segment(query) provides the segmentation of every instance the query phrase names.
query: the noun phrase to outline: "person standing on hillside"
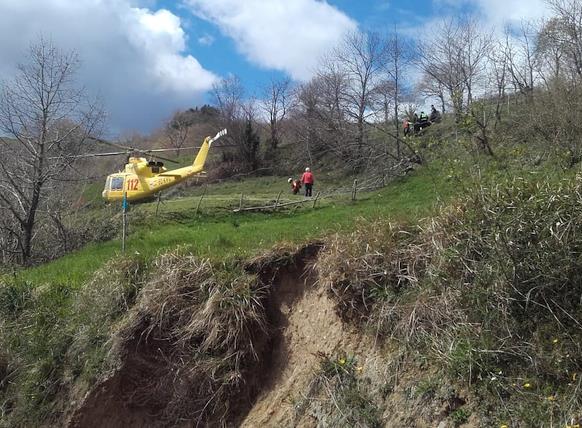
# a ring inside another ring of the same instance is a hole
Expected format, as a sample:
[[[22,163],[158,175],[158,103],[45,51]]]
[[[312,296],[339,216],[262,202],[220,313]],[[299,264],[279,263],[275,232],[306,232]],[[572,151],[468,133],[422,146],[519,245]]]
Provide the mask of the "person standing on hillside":
[[[404,136],[408,136],[410,133],[410,123],[408,119],[408,118],[405,117],[403,121],[403,128]]]
[[[429,121],[432,122],[437,123],[435,122],[440,122],[441,117],[440,112],[433,106],[435,105],[431,105],[431,113],[429,117]]]
[[[301,182],[304,184],[305,188],[305,196],[307,197],[311,197],[312,195],[312,189],[314,182],[314,177],[309,167],[307,167],[304,173],[301,178]]]

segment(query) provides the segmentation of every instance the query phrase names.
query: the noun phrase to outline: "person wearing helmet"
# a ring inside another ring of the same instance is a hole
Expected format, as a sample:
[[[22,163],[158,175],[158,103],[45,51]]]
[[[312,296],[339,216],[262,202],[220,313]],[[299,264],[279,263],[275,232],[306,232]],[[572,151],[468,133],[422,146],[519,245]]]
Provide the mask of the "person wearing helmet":
[[[293,194],[298,194],[301,188],[301,181],[299,180],[294,180],[293,178],[289,178],[287,182],[291,184],[291,189]]]
[[[312,195],[312,189],[314,182],[314,177],[309,167],[308,166],[302,176],[301,181],[305,187],[305,196],[307,197],[311,197]]]

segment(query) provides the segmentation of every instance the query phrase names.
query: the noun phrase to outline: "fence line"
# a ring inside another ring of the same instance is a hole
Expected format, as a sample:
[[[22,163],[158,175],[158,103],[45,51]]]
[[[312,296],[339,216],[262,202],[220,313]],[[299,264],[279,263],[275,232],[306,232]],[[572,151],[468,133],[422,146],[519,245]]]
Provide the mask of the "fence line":
[[[262,211],[275,210],[281,207],[294,206],[296,207],[308,202],[312,202],[312,208],[315,208],[318,201],[322,199],[326,199],[341,195],[351,195],[351,200],[356,201],[358,192],[364,192],[376,190],[386,186],[389,182],[388,177],[398,177],[404,175],[410,169],[406,168],[402,169],[403,163],[396,165],[390,169],[363,179],[355,179],[352,186],[341,187],[331,190],[326,193],[317,192],[315,199],[310,198],[298,201],[280,202],[281,192],[276,196],[275,203],[269,203],[265,205],[246,207],[243,206],[243,195],[241,194],[239,206],[231,211],[235,212]],[[397,171],[396,175],[393,171]]]

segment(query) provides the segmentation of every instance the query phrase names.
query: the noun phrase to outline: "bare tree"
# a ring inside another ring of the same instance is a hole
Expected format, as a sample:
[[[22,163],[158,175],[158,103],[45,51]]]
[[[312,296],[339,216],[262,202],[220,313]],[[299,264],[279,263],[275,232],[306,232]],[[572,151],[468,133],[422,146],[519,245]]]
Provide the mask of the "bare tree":
[[[322,150],[317,130],[320,122],[319,111],[321,100],[321,95],[318,89],[316,78],[299,86],[296,91],[296,102],[294,110],[292,112],[294,126],[293,127],[297,140],[301,143],[304,148],[302,151],[305,155],[307,159],[300,159],[309,161],[309,164],[313,164],[313,158],[315,154]]]
[[[164,133],[169,141],[172,148],[176,149],[176,155],[179,155],[181,149],[185,144],[188,138],[191,125],[193,124],[191,115],[188,115],[188,112],[176,112],[166,124],[164,128]]]
[[[285,118],[292,104],[292,90],[290,78],[285,77],[280,79],[272,79],[264,89],[264,95],[260,101],[259,106],[267,116],[269,127],[268,154],[272,157],[276,157],[276,153],[280,140],[280,124]]]
[[[445,114],[447,106],[447,99],[445,87],[443,83],[443,79],[435,79],[431,76],[425,73],[421,79],[416,89],[418,93],[427,98],[437,98],[439,101],[442,113]]]
[[[560,37],[559,33],[563,31],[563,27],[562,23],[559,19],[554,17],[542,24],[537,36],[536,52],[535,53],[537,61],[540,66],[540,76],[547,86],[563,76],[568,67],[566,59],[566,53],[559,42]]]
[[[403,93],[405,68],[408,66],[412,59],[410,54],[411,48],[410,44],[398,34],[395,30],[389,37],[386,44],[385,55],[387,79],[383,87],[384,90],[390,97],[391,104],[393,108],[393,121],[395,133],[395,141],[397,158],[401,159],[400,134],[400,123],[399,121],[400,109]],[[388,100],[384,98],[383,103],[386,110],[384,120],[386,125],[388,124],[387,105]]]
[[[552,40],[554,46],[559,46],[568,67],[570,68],[572,75],[578,78],[582,77],[582,3],[578,0],[547,0],[547,2],[556,15],[552,31],[546,32],[546,37]]]
[[[216,107],[218,108],[223,119],[227,124],[233,121],[240,119],[243,113],[242,108],[245,90],[239,77],[235,75],[232,75],[214,84],[213,89],[213,93]]]
[[[521,24],[518,36],[510,36],[510,31],[506,29],[506,46],[504,50],[507,57],[506,62],[507,69],[513,85],[518,92],[530,98],[532,97],[538,68],[537,59],[535,53],[535,40],[537,31],[531,22],[524,21]]]
[[[87,138],[96,131],[103,114],[94,104],[89,102],[83,90],[75,86],[74,77],[80,61],[74,52],[63,52],[45,39],[30,47],[26,62],[18,66],[16,77],[10,82],[3,85],[0,97],[0,135],[6,135],[0,139],[2,153],[0,157],[0,207],[4,221],[1,226],[13,248],[20,256],[20,263],[29,263],[33,250],[33,241],[39,215],[47,212],[51,202],[50,193],[55,190],[64,171],[70,164],[70,155],[76,153]]]
[[[349,119],[356,123],[355,146],[357,156],[360,160],[365,154],[363,150],[366,138],[365,125],[366,119],[374,108],[376,92],[376,88],[382,79],[382,74],[385,63],[385,54],[386,48],[385,43],[377,33],[370,32],[366,33],[354,32],[347,36],[333,54],[333,59],[345,76],[347,80],[343,95]],[[355,163],[356,168],[362,167],[361,163]]]
[[[458,122],[463,109],[463,104],[465,89],[458,48],[460,30],[459,25],[450,20],[441,23],[436,30],[433,38],[429,41],[419,47],[419,51],[418,66],[427,80],[431,81],[430,86],[442,86],[445,90],[449,99],[452,103],[454,111]]]
[[[421,47],[418,62],[419,67],[425,76],[434,81],[431,86],[443,86],[451,103],[458,123],[463,113],[467,111],[473,99],[475,91],[484,75],[486,57],[491,45],[492,37],[480,31],[476,20],[470,17],[463,17],[442,22],[437,29],[433,38]]]
[[[494,128],[496,129],[501,120],[501,107],[506,95],[506,88],[509,71],[509,57],[508,53],[509,49],[509,43],[506,39],[505,43],[501,42],[498,42],[494,49],[491,50],[488,56],[489,68],[489,86],[493,88],[493,97],[495,101],[495,121]]]
[[[215,102],[225,126],[229,129],[228,138],[236,145],[237,149],[236,158],[233,163],[237,163],[247,171],[253,172],[258,169],[259,159],[259,140],[257,132],[257,103],[255,99],[244,99],[244,88],[239,78],[233,75],[221,81],[213,87],[214,91]]]

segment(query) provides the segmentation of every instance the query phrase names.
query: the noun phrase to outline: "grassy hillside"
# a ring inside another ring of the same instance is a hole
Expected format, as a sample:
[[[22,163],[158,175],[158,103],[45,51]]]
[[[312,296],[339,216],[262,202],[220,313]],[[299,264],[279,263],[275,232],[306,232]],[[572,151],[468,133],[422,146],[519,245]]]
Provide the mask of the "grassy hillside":
[[[379,190],[359,194],[355,203],[347,194],[321,200],[315,209],[309,205],[272,212],[233,213],[243,192],[246,206],[274,201],[280,190],[282,200],[302,199],[288,194],[286,177],[263,177],[183,189],[161,205],[151,203],[132,206],[126,254],[121,254],[119,239],[94,244],[49,263],[3,276],[0,288],[0,370],[1,426],[30,425],[40,420],[58,422],[71,401],[88,392],[97,380],[132,367],[131,352],[143,352],[156,361],[157,357],[133,343],[131,338],[144,337],[168,345],[169,362],[160,373],[167,417],[188,417],[198,409],[187,407],[174,388],[174,370],[188,371],[196,381],[182,380],[181,388],[199,388],[188,393],[204,404],[211,392],[222,398],[215,411],[228,416],[239,392],[251,401],[259,386],[251,383],[250,367],[266,365],[276,325],[272,306],[277,290],[260,276],[269,278],[283,266],[299,279],[307,275],[300,268],[305,261],[288,249],[316,241],[327,242],[317,262],[318,286],[327,293],[343,323],[397,351],[407,369],[421,373],[428,367],[430,374],[420,379],[413,395],[420,409],[433,400],[455,401],[444,416],[458,424],[468,421],[471,411],[488,425],[529,426],[545,414],[563,421],[579,398],[572,388],[582,367],[577,357],[576,332],[579,307],[565,303],[578,277],[578,181],[573,170],[563,170],[549,161],[536,166],[515,155],[513,147],[499,148],[497,158],[486,159],[461,151],[443,136],[444,126],[415,142],[426,145],[429,164]],[[342,423],[376,426],[389,405],[376,397],[389,397],[393,388],[363,375],[357,361],[365,357],[338,352],[320,356],[321,366],[309,391],[295,391],[309,400],[300,406],[305,412],[324,413],[339,423],[334,409],[325,405],[335,400],[341,407]],[[327,191],[350,186],[353,179],[321,176],[317,190]],[[470,385],[460,401],[458,391],[451,395],[448,386]],[[255,258],[275,248],[286,248],[259,262]],[[529,243],[533,236],[547,251],[540,253]],[[97,205],[86,212],[88,216],[104,214]],[[109,217],[112,227],[120,222],[119,212]],[[499,326],[517,336],[510,342]],[[390,349],[377,358],[396,358]],[[144,387],[142,398],[149,400],[149,387]],[[540,310],[541,299],[554,300]],[[553,357],[560,358],[558,366],[550,368]],[[205,409],[204,418],[217,423]],[[205,192],[200,211],[195,210]]]
[[[49,263],[4,276],[0,290],[0,320],[2,327],[0,338],[5,354],[0,356],[7,371],[19,366],[29,369],[12,373],[12,386],[4,385],[5,406],[14,407],[10,421],[35,421],[59,414],[57,397],[65,393],[75,379],[90,383],[104,370],[103,365],[110,346],[109,337],[115,325],[130,307],[156,262],[158,256],[180,245],[182,251],[210,261],[216,270],[229,276],[240,275],[241,260],[252,258],[267,251],[274,246],[299,244],[321,239],[335,232],[348,231],[354,224],[389,217],[395,219],[414,219],[427,215],[454,193],[454,180],[440,178],[438,170],[424,168],[377,191],[360,194],[354,203],[347,195],[322,200],[314,210],[310,203],[303,208],[266,213],[234,213],[225,207],[224,200],[238,201],[241,188],[259,201],[272,199],[279,190],[287,189],[286,180],[278,178],[262,178],[208,187],[206,200],[200,213],[194,211],[199,198],[192,196],[169,200],[161,206],[159,216],[155,216],[156,204],[141,204],[132,208],[130,214],[130,232],[125,255],[120,254],[120,240],[91,244],[80,250]],[[334,186],[324,178],[318,189]],[[111,222],[119,222],[121,218],[113,216]]]
[[[209,187],[199,216],[195,211],[199,198],[193,196],[169,200],[160,206],[159,216],[155,217],[156,203],[136,205],[129,214],[130,232],[126,247],[128,254],[139,254],[147,260],[160,252],[177,245],[184,245],[200,256],[218,260],[228,257],[246,257],[260,252],[281,241],[297,243],[322,237],[330,233],[350,227],[359,216],[369,219],[389,216],[393,218],[414,218],[428,214],[439,201],[451,195],[453,191],[453,181],[440,178],[436,169],[426,168],[379,191],[360,194],[356,203],[352,202],[349,195],[319,201],[316,209],[312,209],[310,203],[304,208],[273,213],[235,213],[226,208],[230,203],[238,207],[239,194],[243,190],[248,196],[244,199],[247,204],[261,204],[267,201],[274,201],[279,190],[288,190],[283,178],[265,178],[253,179],[238,183],[227,183]],[[39,284],[45,283],[62,284],[75,288],[85,280],[106,261],[119,256],[121,244],[118,239],[109,242],[89,245],[81,250],[44,265],[22,271],[16,275],[19,280]],[[115,217],[111,222],[120,222],[121,218]],[[319,187],[326,187],[325,179]],[[282,198],[290,198],[285,193]]]

